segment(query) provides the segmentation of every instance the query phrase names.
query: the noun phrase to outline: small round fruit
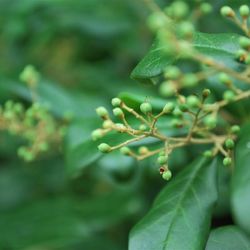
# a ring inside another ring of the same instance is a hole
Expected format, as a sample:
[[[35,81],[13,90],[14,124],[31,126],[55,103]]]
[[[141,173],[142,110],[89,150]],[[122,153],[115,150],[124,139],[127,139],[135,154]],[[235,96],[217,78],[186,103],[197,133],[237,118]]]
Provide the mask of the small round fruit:
[[[180,110],[183,112],[187,112],[189,109],[187,105],[183,103],[179,105]]]
[[[193,73],[189,73],[187,74],[183,77],[183,78],[181,82],[184,87],[193,87],[197,85],[199,81],[198,77],[194,74]]]
[[[211,150],[206,150],[203,154],[205,157],[210,158],[214,155],[213,154]]]
[[[216,117],[210,115],[210,116],[205,117],[204,122],[205,125],[210,129],[212,129],[216,127],[217,121]]]
[[[208,14],[212,12],[213,8],[211,4],[207,3],[202,3],[200,6],[200,10],[202,13],[203,14]]]
[[[118,117],[119,117],[123,116],[123,112],[122,109],[117,107],[118,108],[114,108],[113,110],[113,114]]]
[[[121,154],[126,155],[130,155],[131,151],[129,147],[122,147],[120,150]]]
[[[102,128],[108,129],[112,127],[113,126],[113,122],[110,120],[106,120],[104,121],[102,126],[104,127]]]
[[[108,112],[106,108],[101,106],[97,108],[96,111],[97,115],[101,117],[104,117],[108,115]]]
[[[224,166],[228,166],[232,164],[232,159],[229,157],[225,157],[223,160],[223,164]]]
[[[219,81],[224,84],[227,85],[232,83],[232,81],[230,77],[225,73],[221,73],[219,76]]]
[[[249,16],[250,10],[248,6],[246,5],[241,5],[239,9],[240,15],[245,18]]]
[[[250,47],[250,39],[246,37],[242,36],[241,38],[240,36],[239,42],[240,46],[244,49],[249,49]]]
[[[102,130],[101,129],[97,129],[93,131],[91,135],[93,140],[94,140],[94,141],[102,138],[103,136]]]
[[[207,98],[211,93],[210,89],[204,89],[202,93],[203,98]]]
[[[98,147],[99,151],[103,153],[107,153],[111,151],[111,147],[107,144],[105,143],[101,143]]]
[[[179,107],[175,107],[174,112],[173,110],[173,115],[177,117],[181,117],[183,114],[183,113],[180,109]]]
[[[161,165],[163,165],[167,163],[168,158],[165,154],[164,156],[160,156],[157,158],[157,162]]]
[[[160,85],[159,90],[159,92],[162,96],[167,97],[173,96],[176,92],[176,88],[173,82],[171,81],[165,81]]]
[[[122,101],[120,100],[122,99],[117,98],[113,98],[111,101],[112,105],[115,107],[119,107]]]
[[[221,15],[225,17],[233,17],[235,14],[232,8],[228,6],[223,6],[220,11]]]
[[[190,95],[192,96],[188,96],[187,99],[187,105],[191,108],[197,108],[199,107],[201,103],[198,97],[194,95]]]
[[[230,90],[226,90],[223,94],[223,99],[229,102],[233,101],[235,97],[235,93],[234,92]]]
[[[145,114],[152,112],[152,105],[150,103],[146,102],[145,102],[141,104],[140,107],[141,112]]]
[[[235,134],[238,134],[240,131],[240,127],[237,125],[233,125],[230,129],[231,132]]]
[[[143,124],[142,123],[139,127],[139,130],[142,131],[146,131],[147,130],[147,126]]]
[[[166,78],[174,80],[179,78],[181,74],[181,73],[180,69],[176,66],[168,66],[164,71],[164,75]]]
[[[226,139],[225,143],[225,147],[228,149],[233,149],[235,144],[233,140],[229,138],[227,139]]]
[[[165,180],[169,181],[171,179],[172,175],[171,171],[169,170],[165,171],[164,171],[162,175],[162,178]]]
[[[144,155],[148,153],[149,151],[149,149],[147,147],[143,146],[139,148],[138,151],[140,155]]]
[[[171,11],[172,17],[178,19],[182,19],[187,16],[190,10],[189,11],[189,7],[186,2],[177,0],[176,2],[175,0],[171,6]]]
[[[164,106],[163,111],[163,112],[167,114],[168,113],[172,113],[175,107],[174,103],[170,102],[169,102]]]

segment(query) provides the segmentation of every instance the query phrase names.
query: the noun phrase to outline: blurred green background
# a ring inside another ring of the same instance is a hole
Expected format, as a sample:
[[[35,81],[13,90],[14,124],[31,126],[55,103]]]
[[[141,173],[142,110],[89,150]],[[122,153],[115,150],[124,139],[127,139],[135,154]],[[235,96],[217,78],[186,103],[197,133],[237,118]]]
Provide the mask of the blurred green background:
[[[149,12],[142,1],[127,0],[0,0],[0,105],[10,99],[23,102],[27,107],[32,99],[26,85],[19,81],[19,74],[28,63],[34,65],[43,76],[37,90],[39,102],[48,105],[54,116],[60,120],[68,111],[74,116],[65,139],[59,150],[51,149],[49,153],[41,157],[33,163],[26,164],[16,156],[17,147],[24,141],[3,131],[0,132],[0,250],[18,249],[37,250],[66,249],[97,249],[118,250],[126,249],[129,230],[145,213],[152,203],[153,198],[165,183],[159,178],[156,165],[150,161],[139,163],[115,153],[96,161],[100,156],[90,138],[91,131],[102,124],[96,119],[95,108],[100,105],[109,105],[109,100],[121,92],[131,92],[145,97],[154,95],[155,87],[142,85],[129,78],[130,72],[148,50],[153,38],[145,23]],[[220,5],[236,1],[211,1],[216,11],[202,19],[197,26],[200,31],[217,32],[233,31],[226,21],[221,21],[218,12]],[[181,151],[172,159],[177,168],[189,161],[186,151]],[[163,5],[168,2],[162,0],[157,2]]]

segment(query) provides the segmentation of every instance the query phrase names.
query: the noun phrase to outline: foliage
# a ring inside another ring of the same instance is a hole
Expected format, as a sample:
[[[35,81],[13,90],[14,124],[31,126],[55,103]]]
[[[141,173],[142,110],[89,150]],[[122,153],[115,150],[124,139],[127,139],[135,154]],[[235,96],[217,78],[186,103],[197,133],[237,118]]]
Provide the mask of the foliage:
[[[0,55],[0,241],[0,249],[116,249],[183,249],[250,249],[249,196],[249,171],[248,167],[249,149],[249,53],[250,49],[249,8],[241,1],[226,0],[222,3],[229,5],[223,7],[221,1],[150,1],[116,0],[34,1],[30,0],[4,1],[0,2],[1,18]]]

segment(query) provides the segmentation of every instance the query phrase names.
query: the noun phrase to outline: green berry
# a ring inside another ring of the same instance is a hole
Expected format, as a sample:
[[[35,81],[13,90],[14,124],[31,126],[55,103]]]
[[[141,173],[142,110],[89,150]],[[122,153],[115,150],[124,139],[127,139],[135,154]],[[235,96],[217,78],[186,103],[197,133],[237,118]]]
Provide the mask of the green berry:
[[[169,102],[164,106],[163,111],[164,113],[169,114],[167,113],[172,113],[175,107],[174,103],[170,102]]]
[[[164,171],[162,175],[162,178],[165,180],[169,181],[171,179],[172,175],[171,171],[169,170],[165,171]]]
[[[231,132],[235,134],[238,134],[240,131],[240,127],[237,125],[233,125],[230,129]]]
[[[131,151],[129,148],[130,147],[122,147],[120,150],[121,154],[126,155],[130,155]]]
[[[184,18],[190,13],[189,6],[185,3],[187,2],[182,1],[178,1],[178,0],[176,2],[175,0],[171,6],[171,13],[173,18],[180,19]]]
[[[199,81],[198,77],[194,74],[193,73],[189,73],[187,74],[183,77],[183,78],[181,82],[184,87],[193,87],[197,85]]]
[[[208,14],[212,12],[213,8],[211,4],[207,3],[202,3],[200,6],[200,11],[204,14]]]
[[[228,166],[232,164],[232,159],[229,157],[225,157],[223,160],[223,164],[224,166]]]
[[[241,16],[245,18],[249,16],[250,11],[248,6],[246,5],[242,5],[241,7],[240,5],[239,11]]]
[[[183,103],[179,105],[179,109],[183,112],[187,112],[189,109],[187,105]]]
[[[179,119],[172,119],[171,122],[171,126],[177,128],[179,128],[183,126],[183,124],[181,120]]]
[[[98,147],[99,151],[103,153],[107,153],[111,151],[111,147],[107,144],[105,143],[101,143]]]
[[[231,84],[232,82],[231,78],[225,73],[221,73],[219,76],[219,81],[224,84],[227,85]]]
[[[210,116],[205,117],[204,122],[205,125],[210,129],[212,129],[216,127],[217,121],[216,117],[210,115]]]
[[[149,149],[147,147],[143,146],[139,148],[138,151],[140,155],[144,155],[148,153],[149,151]]]
[[[210,158],[214,155],[213,154],[211,150],[208,150],[204,152],[203,155],[208,158]]]
[[[160,86],[159,91],[162,96],[167,97],[173,96],[176,92],[176,88],[173,82],[171,81],[167,81],[163,82]]]
[[[145,114],[152,112],[152,105],[150,103],[146,102],[145,102],[141,104],[140,107],[141,112]]]
[[[139,127],[139,130],[142,131],[146,131],[147,130],[147,126],[143,124],[142,123]]]
[[[168,158],[165,154],[164,156],[160,156],[157,158],[157,162],[161,165],[163,165],[167,163]]]
[[[189,22],[185,21],[186,22],[183,22],[179,25],[178,30],[178,31],[182,37],[184,37],[189,38],[193,36],[195,30],[193,24]]]
[[[110,120],[106,120],[104,121],[102,127],[103,125],[103,128],[107,129],[112,128],[113,124],[114,123]]]
[[[183,115],[183,113],[180,109],[179,107],[176,107],[173,112],[173,115],[179,117]]]
[[[235,93],[233,91],[229,90],[228,90],[224,92],[223,95],[223,99],[229,102],[233,101],[235,97]]]
[[[227,139],[226,139],[225,143],[225,147],[228,149],[233,149],[235,144],[233,140],[229,138]]]
[[[190,95],[192,96],[188,96],[186,101],[187,105],[191,108],[198,108],[201,104],[201,103],[198,97],[194,95]]]
[[[179,78],[181,74],[181,73],[180,69],[176,66],[169,66],[165,69],[164,74],[164,76],[167,78],[172,79],[174,80]]]
[[[106,108],[101,106],[102,107],[98,107],[96,110],[97,115],[101,117],[106,117],[108,114],[108,110],[107,112]]]
[[[157,30],[166,26],[166,21],[167,21],[165,16],[161,13],[156,12],[152,14],[148,17],[147,23],[150,29],[154,31],[158,31]]]
[[[93,131],[91,135],[91,136],[94,141],[102,138],[103,137],[103,133],[101,129],[97,129]]]
[[[246,37],[242,36],[241,38],[240,36],[239,42],[240,46],[244,49],[249,49],[250,47],[250,39]]]
[[[118,117],[119,117],[123,116],[123,112],[122,109],[118,108],[114,108],[116,109],[113,109],[113,114]]]
[[[210,89],[204,89],[202,93],[203,98],[207,98],[211,93]]]
[[[111,102],[114,107],[119,107],[122,101],[120,100],[122,99],[117,98],[113,98]]]
[[[246,51],[242,49],[241,49],[237,51],[235,55],[236,59],[240,61],[243,61],[244,62],[247,56]]]
[[[232,8],[228,6],[223,6],[220,11],[221,15],[225,17],[233,17],[235,14]]]

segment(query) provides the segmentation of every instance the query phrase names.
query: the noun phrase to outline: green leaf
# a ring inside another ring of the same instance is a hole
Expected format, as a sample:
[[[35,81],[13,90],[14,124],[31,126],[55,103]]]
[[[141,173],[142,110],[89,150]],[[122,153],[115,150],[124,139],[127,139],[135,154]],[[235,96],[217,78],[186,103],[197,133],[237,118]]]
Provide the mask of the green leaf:
[[[232,193],[231,197],[232,211],[235,222],[239,225],[250,234],[250,219],[249,215],[250,207],[250,171],[249,167],[250,157],[250,141],[249,126],[245,126],[242,130],[236,149],[235,156],[235,166],[234,171],[232,177]]]
[[[214,230],[210,233],[208,241],[206,246],[206,250],[249,250],[250,248],[250,241],[248,237],[239,228],[235,226],[223,226],[225,227],[220,227]]]
[[[239,65],[234,59],[235,52],[241,48],[238,43],[239,35],[235,34],[215,34],[199,33],[195,33],[194,39],[193,46],[202,53],[226,64],[230,63],[234,65],[239,66]],[[160,45],[158,40],[156,39],[147,55],[143,58],[131,73],[131,77],[139,81],[149,83],[154,78],[161,75],[166,66],[171,64],[179,58],[173,57],[168,57],[164,51],[164,47]]]
[[[217,160],[210,162],[203,158],[200,158],[185,169],[168,184],[158,196],[155,201],[152,208],[149,212],[133,229],[130,235],[129,250],[150,250],[155,249],[184,250],[199,250],[204,249],[210,226],[210,222],[214,205],[217,199],[216,174]]]

